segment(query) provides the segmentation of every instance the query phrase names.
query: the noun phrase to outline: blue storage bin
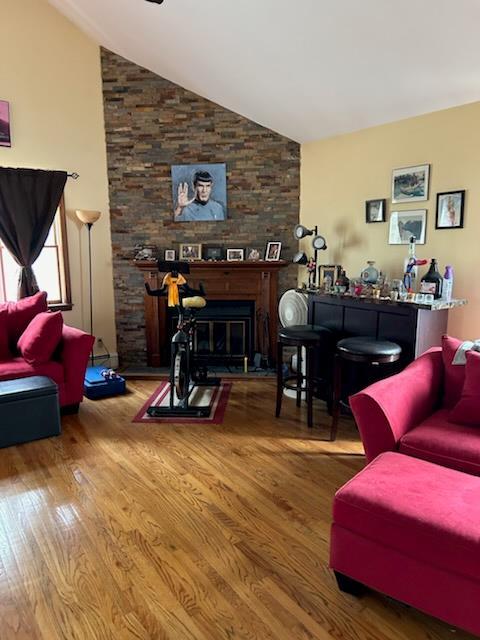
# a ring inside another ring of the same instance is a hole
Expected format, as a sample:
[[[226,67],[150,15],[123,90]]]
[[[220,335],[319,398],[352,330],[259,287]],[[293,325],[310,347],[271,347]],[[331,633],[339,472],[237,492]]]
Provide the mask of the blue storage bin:
[[[126,385],[125,380],[121,377],[111,380],[104,378],[101,373],[106,367],[99,366],[87,367],[84,384],[84,395],[90,399],[97,399],[124,394],[126,390]]]

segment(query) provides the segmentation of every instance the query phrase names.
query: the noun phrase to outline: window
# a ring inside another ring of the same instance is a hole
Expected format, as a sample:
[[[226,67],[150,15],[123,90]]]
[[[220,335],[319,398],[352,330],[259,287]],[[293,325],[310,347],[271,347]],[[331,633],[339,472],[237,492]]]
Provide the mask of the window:
[[[39,289],[48,293],[48,303],[51,308],[67,310],[72,308],[71,301],[70,278],[68,260],[68,251],[64,197],[62,196],[56,215],[41,253],[33,266]],[[0,302],[8,300],[16,300],[19,267],[0,239]]]

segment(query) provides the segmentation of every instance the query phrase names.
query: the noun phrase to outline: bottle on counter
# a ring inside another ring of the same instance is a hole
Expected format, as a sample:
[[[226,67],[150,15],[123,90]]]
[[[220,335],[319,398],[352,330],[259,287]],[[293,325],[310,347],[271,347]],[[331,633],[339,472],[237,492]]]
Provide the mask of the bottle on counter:
[[[434,298],[438,299],[442,297],[442,293],[443,279],[438,270],[437,260],[432,257],[429,269],[425,275],[421,278],[420,289],[420,293],[433,294]]]
[[[417,261],[416,254],[416,237],[412,235],[409,241],[408,255],[404,261],[404,276],[403,283],[406,290],[411,292],[415,290],[416,281],[418,273]]]
[[[344,294],[348,291],[349,287],[350,280],[349,279],[346,275],[346,271],[342,269],[335,283],[335,292]]]
[[[361,276],[362,281],[366,284],[375,284],[379,276],[379,272],[375,266],[375,261],[367,261],[367,267],[362,271]]]
[[[453,272],[453,268],[451,265],[447,265],[445,269],[445,273],[444,275],[443,282],[442,297],[448,302],[452,301],[453,293],[453,279],[454,275]]]

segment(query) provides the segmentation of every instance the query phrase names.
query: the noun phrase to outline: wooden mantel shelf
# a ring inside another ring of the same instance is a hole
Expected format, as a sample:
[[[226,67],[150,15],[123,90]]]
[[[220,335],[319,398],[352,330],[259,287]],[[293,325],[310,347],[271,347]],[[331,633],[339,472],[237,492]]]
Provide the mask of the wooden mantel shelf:
[[[286,261],[194,261],[190,262],[190,273],[187,277],[190,286],[196,289],[201,281],[204,286],[208,300],[249,300],[255,303],[256,320],[255,335],[255,350],[265,354],[268,350],[272,364],[275,359],[277,334],[278,271],[290,264]],[[169,349],[168,339],[166,299],[144,295],[147,352],[147,362],[149,366],[157,367],[167,365]],[[144,279],[153,288],[160,288],[164,273],[158,273],[157,261],[137,261],[133,264],[143,273]],[[268,322],[268,343],[265,343],[263,325]]]

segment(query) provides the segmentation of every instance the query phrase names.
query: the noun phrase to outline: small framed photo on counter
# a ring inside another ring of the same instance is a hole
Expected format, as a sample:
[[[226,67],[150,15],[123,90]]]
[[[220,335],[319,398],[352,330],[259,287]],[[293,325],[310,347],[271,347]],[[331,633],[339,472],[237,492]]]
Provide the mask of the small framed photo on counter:
[[[203,260],[214,261],[219,261],[224,259],[224,250],[222,246],[208,246],[204,248],[203,255]]]
[[[165,250],[164,257],[165,260],[168,261],[175,261],[176,257],[176,253],[175,250],[171,249],[167,250]]]
[[[324,288],[326,283],[326,279],[329,278],[330,280],[330,286],[334,285],[340,274],[341,269],[342,269],[341,265],[319,265],[319,284],[320,288]]]

